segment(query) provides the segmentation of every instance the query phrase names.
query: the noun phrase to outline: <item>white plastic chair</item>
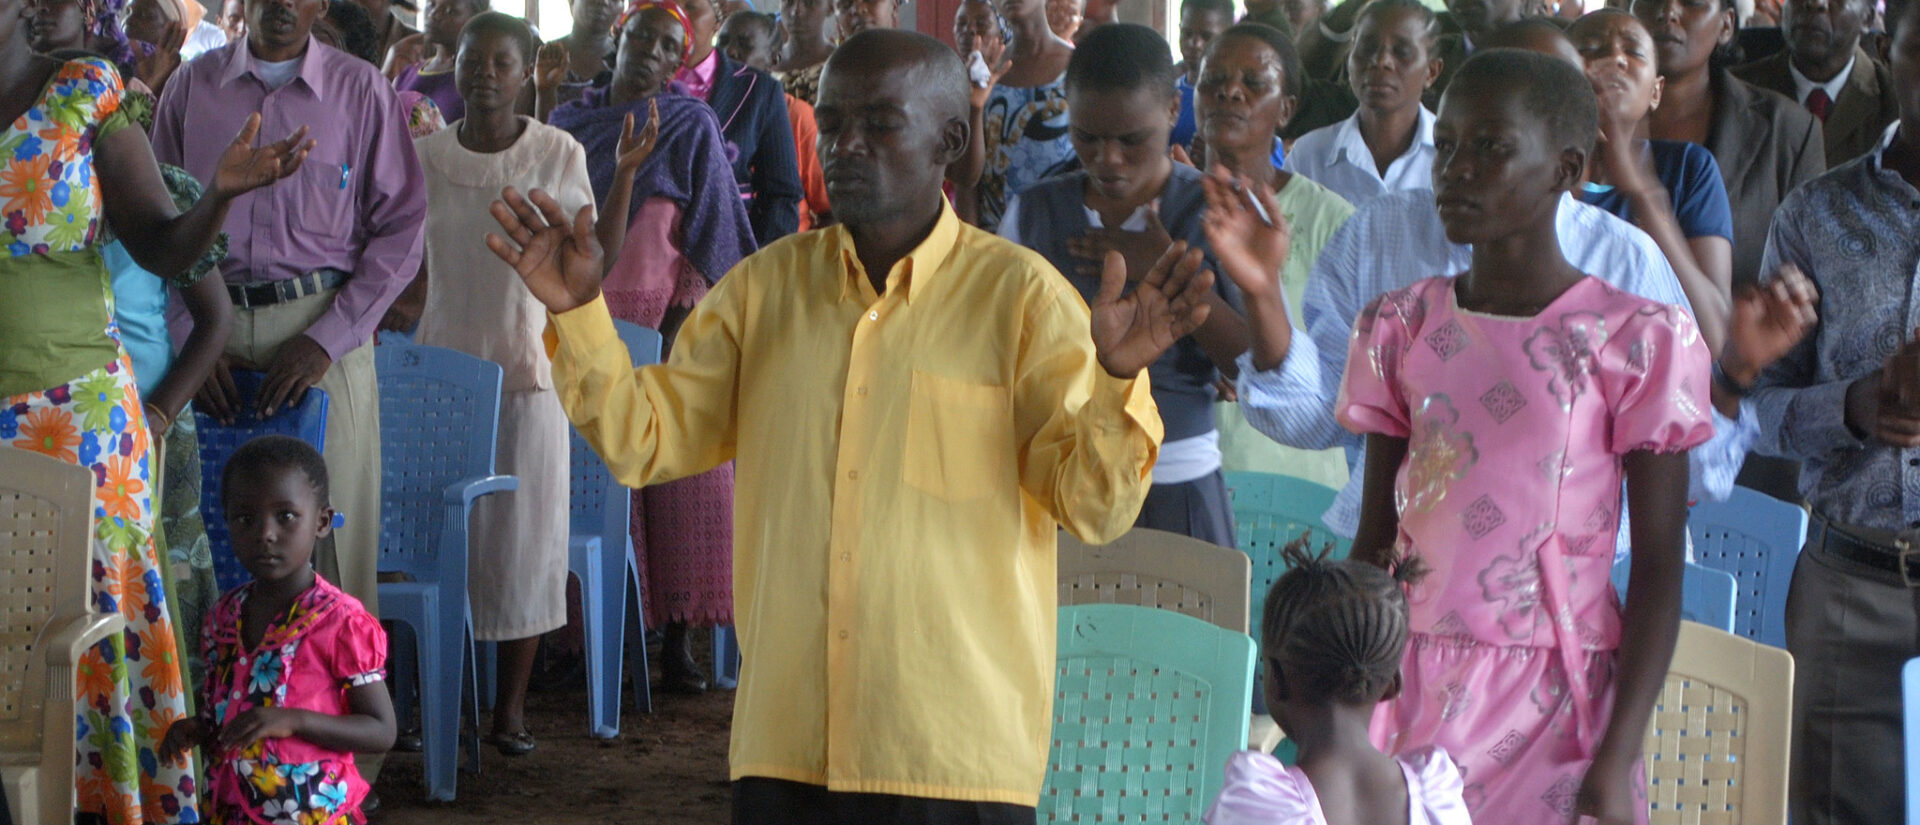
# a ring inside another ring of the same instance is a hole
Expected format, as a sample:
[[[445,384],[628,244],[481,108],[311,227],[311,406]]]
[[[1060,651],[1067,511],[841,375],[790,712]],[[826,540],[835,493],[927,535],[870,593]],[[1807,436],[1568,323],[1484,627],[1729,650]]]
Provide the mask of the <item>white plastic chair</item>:
[[[5,582],[5,598],[0,600],[0,777],[13,821],[19,825],[58,825],[72,821],[75,796],[75,672],[82,652],[110,635],[125,629],[123,616],[92,611],[89,581],[92,523],[92,478],[87,469],[22,449],[0,447],[0,581]]]
[[[1789,653],[1722,630],[1683,620],[1672,665],[1656,704],[1644,748],[1652,825],[1786,825],[1787,789],[1794,665]]]

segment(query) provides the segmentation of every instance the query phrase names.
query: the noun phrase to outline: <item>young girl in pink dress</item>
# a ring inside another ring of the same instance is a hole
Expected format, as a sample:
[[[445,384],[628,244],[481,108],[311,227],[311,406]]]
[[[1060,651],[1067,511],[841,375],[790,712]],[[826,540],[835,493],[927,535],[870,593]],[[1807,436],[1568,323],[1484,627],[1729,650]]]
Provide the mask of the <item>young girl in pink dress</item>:
[[[1678,634],[1688,449],[1710,437],[1708,353],[1689,314],[1627,294],[1567,264],[1555,233],[1555,215],[1564,193],[1578,185],[1596,141],[1597,103],[1578,68],[1532,53],[1492,49],[1463,66],[1443,100],[1435,131],[1437,205],[1450,242],[1472,244],[1472,266],[1457,277],[1427,279],[1380,297],[1357,319],[1337,411],[1343,425],[1368,437],[1365,496],[1353,557],[1389,567],[1404,558],[1420,559],[1435,573],[1410,591],[1412,635],[1403,665],[1403,689],[1374,718],[1373,739],[1390,754],[1439,745],[1459,763],[1473,819],[1493,823],[1568,823],[1586,815],[1610,825],[1647,822],[1641,746]],[[1609,580],[1624,481],[1631,506],[1632,576],[1624,611]]]
[[[208,823],[339,825],[365,823],[361,806],[370,789],[355,767],[354,754],[388,751],[395,737],[394,713],[383,681],[387,640],[378,623],[359,602],[313,572],[310,560],[315,542],[332,531],[326,467],[319,452],[298,438],[264,435],[237,449],[223,471],[223,504],[235,554],[254,579],[220,597],[204,625],[202,644],[208,673],[198,698],[199,716],[174,722],[166,733],[159,757],[170,764],[192,747],[204,748],[208,788],[205,809]]]
[[[1425,747],[1388,758],[1369,741],[1369,722],[1380,702],[1396,697],[1401,688],[1400,668],[1408,637],[1409,610],[1402,584],[1421,574],[1417,561],[1401,565],[1393,574],[1367,563],[1308,555],[1304,537],[1282,551],[1291,569],[1274,584],[1266,600],[1261,630],[1267,676],[1263,685],[1272,717],[1299,747],[1297,764],[1291,767],[1260,751],[1244,751],[1229,759],[1224,787],[1204,819],[1210,825],[1470,825],[1460,772],[1442,747]]]

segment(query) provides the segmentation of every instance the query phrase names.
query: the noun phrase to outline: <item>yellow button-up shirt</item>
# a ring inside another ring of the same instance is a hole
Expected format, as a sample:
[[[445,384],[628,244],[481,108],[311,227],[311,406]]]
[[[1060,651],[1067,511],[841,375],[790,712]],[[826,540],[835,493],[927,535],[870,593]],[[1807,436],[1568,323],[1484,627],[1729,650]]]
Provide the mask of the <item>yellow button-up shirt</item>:
[[[962,223],[945,207],[931,235],[888,273],[886,294],[876,295],[843,227],[790,236],[744,261],[716,285],[681,327],[668,364],[633,370],[600,301],[551,317],[554,382],[570,418],[626,484],[637,486],[688,476],[735,459],[735,619],[745,658],[732,725],[731,774],[821,784],[833,790],[1037,806],[1049,748],[1055,647],[1057,525],[1092,543],[1109,541],[1132,526],[1146,493],[1162,430],[1145,378],[1115,380],[1096,361],[1086,303],[1041,256]]]

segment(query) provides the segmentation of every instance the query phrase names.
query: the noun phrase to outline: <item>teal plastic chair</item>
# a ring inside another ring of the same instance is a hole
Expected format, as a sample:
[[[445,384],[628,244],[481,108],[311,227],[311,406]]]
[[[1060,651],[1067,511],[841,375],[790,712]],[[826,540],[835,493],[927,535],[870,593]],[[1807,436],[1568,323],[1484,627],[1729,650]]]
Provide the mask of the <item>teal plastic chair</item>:
[[[1733,632],[1773,647],[1785,647],[1784,614],[1787,594],[1799,552],[1804,545],[1810,522],[1807,510],[1753,490],[1736,486],[1727,502],[1701,502],[1690,509],[1688,528],[1694,543],[1696,560],[1701,564],[1731,573],[1738,583],[1739,596]]]
[[[1325,525],[1321,515],[1331,506],[1338,491],[1320,484],[1289,476],[1257,472],[1232,472],[1224,474],[1237,527],[1238,546],[1251,558],[1249,617],[1251,627],[1258,628],[1264,613],[1265,598],[1275,581],[1290,569],[1281,552],[1285,545],[1304,534],[1310,534],[1311,549],[1317,552],[1324,543],[1333,543],[1332,558],[1345,558],[1350,551],[1352,540],[1341,537]],[[1263,692],[1255,689],[1251,707],[1257,714],[1266,712]],[[1278,756],[1291,757],[1291,745]]]
[[[1303,534],[1311,534],[1311,548],[1316,551],[1325,542],[1333,542],[1333,557],[1344,558],[1351,549],[1351,541],[1334,533],[1322,520],[1322,515],[1332,504],[1338,491],[1314,482],[1282,475],[1254,472],[1232,472],[1225,475],[1237,529],[1238,547],[1249,555],[1253,566],[1250,587],[1250,622],[1257,627],[1263,613],[1265,596],[1275,581],[1290,569],[1280,556],[1283,547]]]
[[[1255,656],[1252,638],[1173,611],[1129,605],[1093,604],[1059,608],[1055,704],[1048,772],[1039,804],[1039,819],[1044,822],[1197,822],[1222,787],[1227,759],[1246,744]]]
[[[1738,584],[1734,575],[1725,571],[1687,561],[1683,574],[1682,595],[1682,619],[1729,633],[1735,632],[1736,618],[1740,609]],[[1624,605],[1630,571],[1630,559],[1620,559],[1613,567],[1612,580]]]

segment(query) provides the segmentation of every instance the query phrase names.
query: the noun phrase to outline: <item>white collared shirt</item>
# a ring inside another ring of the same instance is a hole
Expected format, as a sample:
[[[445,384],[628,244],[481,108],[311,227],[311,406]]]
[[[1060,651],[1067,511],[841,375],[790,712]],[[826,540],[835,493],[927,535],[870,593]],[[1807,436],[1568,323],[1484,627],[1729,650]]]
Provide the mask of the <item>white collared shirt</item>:
[[[1789,59],[1788,65],[1795,89],[1796,100],[1805,106],[1809,95],[1816,88],[1825,90],[1831,103],[1836,103],[1857,63],[1857,51],[1843,69],[1832,78],[1824,83],[1814,81],[1803,75]]]
[[[1362,136],[1358,112],[1341,122],[1314,130],[1299,138],[1288,152],[1288,169],[1335,192],[1357,208],[1376,197],[1387,193],[1432,188],[1431,173],[1435,152],[1433,140],[1434,115],[1423,106],[1419,110],[1413,142],[1409,149],[1390,163],[1384,176],[1379,173],[1371,153]]]

